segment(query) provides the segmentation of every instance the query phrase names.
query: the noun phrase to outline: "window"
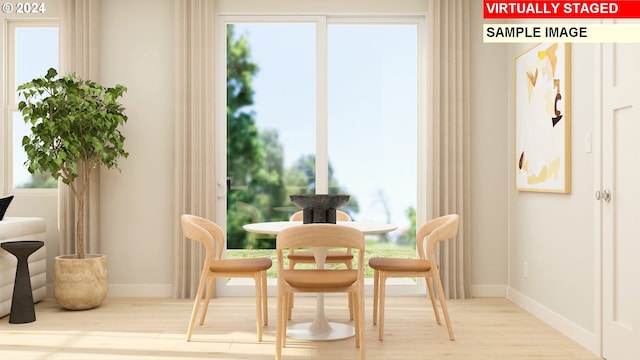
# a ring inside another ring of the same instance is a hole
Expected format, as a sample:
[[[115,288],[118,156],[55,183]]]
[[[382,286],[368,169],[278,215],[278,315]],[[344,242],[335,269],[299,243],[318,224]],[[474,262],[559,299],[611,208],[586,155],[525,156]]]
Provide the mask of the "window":
[[[57,182],[48,174],[30,174],[24,164],[26,160],[26,155],[21,145],[23,136],[28,135],[30,130],[29,125],[25,124],[18,109],[18,104],[21,99],[18,98],[17,87],[22,84],[45,74],[48,68],[58,68],[59,56],[58,26],[56,22],[46,21],[39,21],[19,22],[8,22],[6,44],[6,75],[5,104],[7,104],[4,115],[6,146],[4,150],[7,154],[6,175],[5,181],[8,189],[43,188],[57,188]]]

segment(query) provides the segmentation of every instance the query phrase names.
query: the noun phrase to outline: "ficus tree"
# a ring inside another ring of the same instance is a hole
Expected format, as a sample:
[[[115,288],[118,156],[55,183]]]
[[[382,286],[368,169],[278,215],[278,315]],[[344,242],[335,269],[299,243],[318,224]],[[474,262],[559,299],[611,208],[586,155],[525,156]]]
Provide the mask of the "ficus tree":
[[[125,108],[118,101],[127,90],[125,86],[105,87],[91,80],[83,80],[73,73],[60,77],[55,69],[50,68],[44,77],[34,79],[18,87],[18,93],[22,100],[17,104],[26,124],[31,126],[30,134],[23,137],[22,142],[27,158],[25,164],[31,174],[48,172],[56,179],[62,179],[63,183],[69,186],[77,201],[78,207],[76,223],[76,252],[79,259],[85,258],[83,233],[85,208],[85,193],[92,173],[102,166],[119,169],[118,160],[129,155],[124,148],[125,138],[119,129],[128,119],[125,113]]]

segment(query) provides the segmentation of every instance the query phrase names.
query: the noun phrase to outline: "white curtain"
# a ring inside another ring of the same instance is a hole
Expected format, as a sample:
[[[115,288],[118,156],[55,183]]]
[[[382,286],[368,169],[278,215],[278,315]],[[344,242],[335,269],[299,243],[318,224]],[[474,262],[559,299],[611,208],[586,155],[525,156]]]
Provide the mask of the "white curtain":
[[[59,30],[60,50],[60,67],[59,71],[61,75],[74,72],[81,78],[99,81],[99,18],[100,0],[59,0],[60,10],[60,26]],[[59,181],[58,187],[59,217],[59,254],[76,254],[75,245],[77,203],[73,194],[68,186]],[[84,229],[85,253],[100,253],[99,225],[100,193],[100,176],[99,171],[95,171],[86,190]],[[77,180],[81,181],[82,173]]]
[[[454,239],[441,243],[439,251],[440,272],[446,298],[463,299],[470,296],[470,236],[469,232],[470,220],[470,105],[470,83],[469,0],[433,0],[430,20],[432,41],[433,45],[429,78],[433,84],[429,100],[432,122],[429,130],[430,148],[429,185],[430,212],[433,217],[454,213],[461,215],[458,235]]]
[[[176,223],[174,237],[174,286],[173,297],[178,298],[194,298],[196,293],[204,259],[204,250],[199,243],[184,239],[180,224],[180,215],[187,213],[196,215],[209,219],[215,219],[215,199],[216,182],[214,168],[214,32],[214,0],[175,0],[175,145],[175,170],[174,219]]]

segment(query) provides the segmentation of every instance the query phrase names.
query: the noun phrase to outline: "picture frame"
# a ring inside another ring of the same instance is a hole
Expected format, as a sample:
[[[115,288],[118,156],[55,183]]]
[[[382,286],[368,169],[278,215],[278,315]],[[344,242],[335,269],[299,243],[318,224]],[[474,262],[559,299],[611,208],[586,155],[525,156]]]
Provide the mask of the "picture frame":
[[[571,80],[570,72],[571,56],[571,48],[569,43],[538,43],[515,58],[515,187],[517,191],[525,191],[559,193],[567,194],[571,192],[571,123],[570,104],[571,94],[570,90]]]

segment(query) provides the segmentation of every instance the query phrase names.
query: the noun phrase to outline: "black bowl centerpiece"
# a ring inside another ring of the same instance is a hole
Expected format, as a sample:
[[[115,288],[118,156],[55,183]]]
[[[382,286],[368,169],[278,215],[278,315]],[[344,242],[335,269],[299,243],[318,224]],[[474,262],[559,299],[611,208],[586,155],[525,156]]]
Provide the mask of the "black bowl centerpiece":
[[[336,223],[336,209],[345,204],[349,199],[351,195],[335,194],[302,194],[298,195],[290,195],[290,200],[298,207],[303,210],[303,224],[314,223]]]

